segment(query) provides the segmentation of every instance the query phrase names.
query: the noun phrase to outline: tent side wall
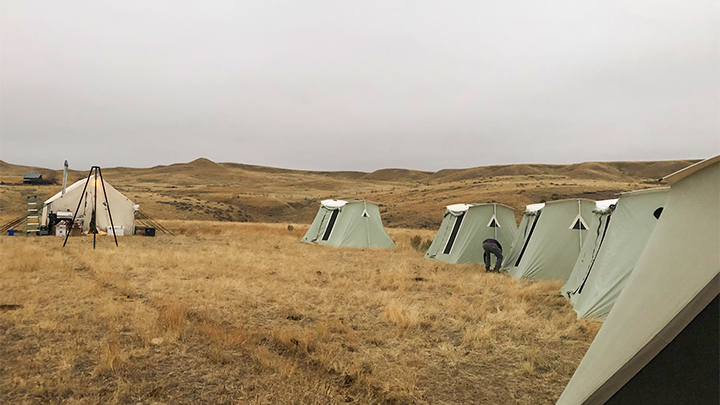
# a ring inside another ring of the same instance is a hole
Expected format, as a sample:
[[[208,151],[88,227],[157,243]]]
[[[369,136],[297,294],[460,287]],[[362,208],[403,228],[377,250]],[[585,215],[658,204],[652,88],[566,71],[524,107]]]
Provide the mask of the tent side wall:
[[[581,288],[586,281],[590,267],[599,252],[599,250],[607,235],[607,229],[611,221],[612,211],[606,211],[602,212],[595,212],[591,221],[588,232],[584,241],[582,249],[567,281],[562,288],[562,294],[568,296],[574,306]]]
[[[508,273],[517,278],[567,280],[573,268],[581,250],[584,239],[587,233],[588,222],[592,217],[592,212],[595,207],[595,202],[588,200],[568,200],[548,203],[542,210],[534,231],[517,267],[514,263],[509,263]],[[571,229],[579,213],[583,219],[585,230]]]
[[[324,228],[320,229],[323,222],[323,218],[330,212],[326,207],[321,205],[315,218],[311,224],[307,231],[301,240],[302,242],[311,243],[315,243],[321,238],[322,234],[321,232],[324,231]]]
[[[465,212],[455,213],[449,210],[446,211],[442,223],[434,240],[425,256],[427,258],[432,258],[451,263],[483,263],[482,241],[488,238],[495,238],[500,242],[504,250],[508,252],[517,231],[514,214],[512,210],[504,206],[492,204],[480,204],[469,207]],[[444,253],[454,226],[460,215],[462,215],[462,221],[454,240],[453,240],[448,253]],[[490,226],[492,221],[496,222],[496,226]]]
[[[525,212],[522,217],[514,238],[511,244],[508,253],[505,255],[502,270],[509,270],[514,265],[527,238],[533,223],[536,217],[540,212],[532,214]]]
[[[458,235],[448,258],[455,263],[484,263],[482,244],[484,240],[490,238],[497,239],[502,246],[504,251],[508,251],[517,231],[514,213],[509,209],[502,206],[480,205],[469,208]],[[488,226],[494,215],[500,226],[496,227]]]
[[[588,275],[586,284],[581,293],[575,295],[573,303],[579,317],[604,319],[609,313],[625,285],[659,219],[654,216],[654,212],[663,206],[667,197],[667,190],[660,190],[656,192],[621,196],[608,228],[608,234],[596,257],[595,262]]]
[[[641,370],[681,332],[720,292],[718,277],[720,270],[720,257],[717,250],[720,245],[720,208],[717,201],[720,190],[720,165],[716,162],[697,171],[672,185],[662,214],[622,292],[558,402],[558,404],[604,404]],[[709,381],[694,381],[694,385],[682,387],[690,391],[719,382],[717,376]],[[701,352],[708,352],[712,348],[696,347]],[[648,402],[657,403],[660,398],[648,398]]]
[[[425,258],[437,258],[440,260],[439,256],[443,256],[442,253],[454,224],[457,218],[450,210],[446,210],[443,219],[434,239],[425,255]]]

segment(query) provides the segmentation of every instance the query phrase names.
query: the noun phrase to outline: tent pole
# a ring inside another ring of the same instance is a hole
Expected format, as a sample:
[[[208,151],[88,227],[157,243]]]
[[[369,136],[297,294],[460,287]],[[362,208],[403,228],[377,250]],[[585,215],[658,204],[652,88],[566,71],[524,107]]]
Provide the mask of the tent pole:
[[[77,216],[77,214],[82,203],[83,198],[85,194],[86,189],[92,173],[92,168],[89,173],[85,184],[81,195],[79,200],[78,205],[71,221],[69,230],[67,230],[65,239],[63,244],[63,248],[66,245],[69,235],[75,220]]]
[[[370,241],[369,222],[369,215],[365,217],[366,223],[366,229],[367,243],[369,247],[370,245]],[[366,208],[366,201],[363,201],[364,207],[363,214],[367,213]]]
[[[495,218],[496,223],[494,229],[494,239],[498,240],[497,239],[497,225],[499,225],[497,221],[497,204],[495,203],[493,203],[493,211],[494,209],[493,216],[494,220]]]
[[[582,250],[583,239],[582,236],[582,229],[578,229],[579,241],[580,250]],[[579,217],[582,218],[581,203],[580,199],[577,200],[578,204],[578,207]],[[582,227],[577,227],[580,228]]]
[[[119,246],[118,245],[115,228],[114,229],[114,224],[112,219],[111,210],[109,205],[109,201],[107,195],[101,170],[99,167],[97,169],[100,175],[101,182],[105,200],[105,204],[106,204],[113,234],[116,246]]]
[[[97,203],[97,184],[98,176],[97,167],[93,166],[91,170],[95,170],[94,181],[94,185],[93,208],[93,213],[95,217],[95,220],[93,232],[93,249],[95,250],[96,246],[97,226],[98,222]]]

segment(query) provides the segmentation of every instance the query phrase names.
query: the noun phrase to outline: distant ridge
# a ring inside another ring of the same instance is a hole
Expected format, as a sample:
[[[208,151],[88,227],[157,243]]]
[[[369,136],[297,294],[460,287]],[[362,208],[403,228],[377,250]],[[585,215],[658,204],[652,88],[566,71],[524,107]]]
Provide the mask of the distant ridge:
[[[218,163],[206,158],[202,157],[189,162],[154,166],[150,168],[130,168],[126,167],[104,168],[105,172],[121,171],[149,175],[154,175],[180,173],[191,174],[196,178],[228,175],[239,171],[278,174],[314,174],[339,179],[360,179],[378,181],[415,181],[439,183],[468,180],[476,178],[499,176],[516,176],[549,175],[566,176],[574,178],[621,181],[643,179],[656,179],[683,168],[700,160],[643,161],[629,162],[586,162],[566,165],[546,164],[523,164],[482,166],[458,169],[444,169],[434,172],[397,168],[380,169],[370,173],[358,171],[316,171],[287,169],[230,162]],[[60,169],[56,170],[29,166],[14,165],[0,160],[0,176],[20,176],[30,171],[45,173],[61,173]],[[84,171],[72,170],[76,175]]]

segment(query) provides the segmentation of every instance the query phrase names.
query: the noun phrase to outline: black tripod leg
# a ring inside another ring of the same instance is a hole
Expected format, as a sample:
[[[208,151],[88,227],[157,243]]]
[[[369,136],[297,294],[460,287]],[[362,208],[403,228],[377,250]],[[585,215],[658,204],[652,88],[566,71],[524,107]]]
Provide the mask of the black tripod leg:
[[[70,224],[70,228],[71,229],[67,230],[66,237],[63,244],[63,248],[65,246],[69,236],[71,230],[75,220],[80,207],[90,178],[92,173],[92,167],[87,178],[77,207]]]
[[[115,230],[114,225],[112,218],[109,202],[104,184],[104,180],[100,168],[98,168],[100,176],[102,186],[106,204],[113,234],[116,246],[118,246],[118,244]]]
[[[94,184],[94,192],[93,211],[95,218],[94,228],[93,233],[93,250],[96,246],[96,238],[98,230],[98,226],[97,203],[97,190],[98,170],[97,166],[92,168],[95,169]]]

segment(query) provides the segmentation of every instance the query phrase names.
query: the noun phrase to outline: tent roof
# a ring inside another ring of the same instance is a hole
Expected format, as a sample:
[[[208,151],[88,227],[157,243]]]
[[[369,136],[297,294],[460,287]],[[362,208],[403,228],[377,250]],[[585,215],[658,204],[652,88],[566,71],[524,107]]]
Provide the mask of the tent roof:
[[[84,185],[84,183],[88,180],[86,179],[81,179],[71,185],[66,187],[65,193],[67,193]],[[49,204],[55,201],[61,197],[63,196],[62,190],[56,194],[51,197],[44,202],[45,205]]]
[[[335,208],[339,208],[344,206],[349,202],[344,200],[340,200],[328,199],[329,200],[325,200],[321,201],[321,204],[328,207]]]
[[[497,203],[478,203],[464,204],[457,204],[447,205],[446,209],[454,212],[467,211],[469,208],[477,206],[490,206],[494,205],[504,207],[514,211],[514,208],[503,204]]]
[[[610,199],[606,200],[602,200],[598,201],[595,202],[596,208],[595,206],[595,211],[599,212],[606,211],[612,207],[610,206],[616,205],[618,201],[618,199]]]
[[[595,203],[595,201],[590,199],[582,198],[570,198],[568,199],[564,199],[558,200],[548,201],[544,204],[549,204],[564,203],[582,201],[590,202]]]
[[[546,203],[537,203],[533,204],[530,204],[526,206],[526,212],[536,212],[544,208],[545,204]]]
[[[669,187],[658,187],[654,188],[644,189],[619,193],[617,194],[618,196],[629,195],[635,195],[640,194],[658,192],[663,191],[667,191],[671,188]]]
[[[321,204],[329,208],[340,208],[348,204],[365,203],[377,205],[380,205],[376,203],[367,200],[355,199],[350,200],[330,199],[325,200],[321,200]]]
[[[720,155],[714,157],[706,159],[700,162],[696,163],[662,178],[658,181],[664,181],[671,185],[684,178],[702,169],[715,163],[720,162]]]

